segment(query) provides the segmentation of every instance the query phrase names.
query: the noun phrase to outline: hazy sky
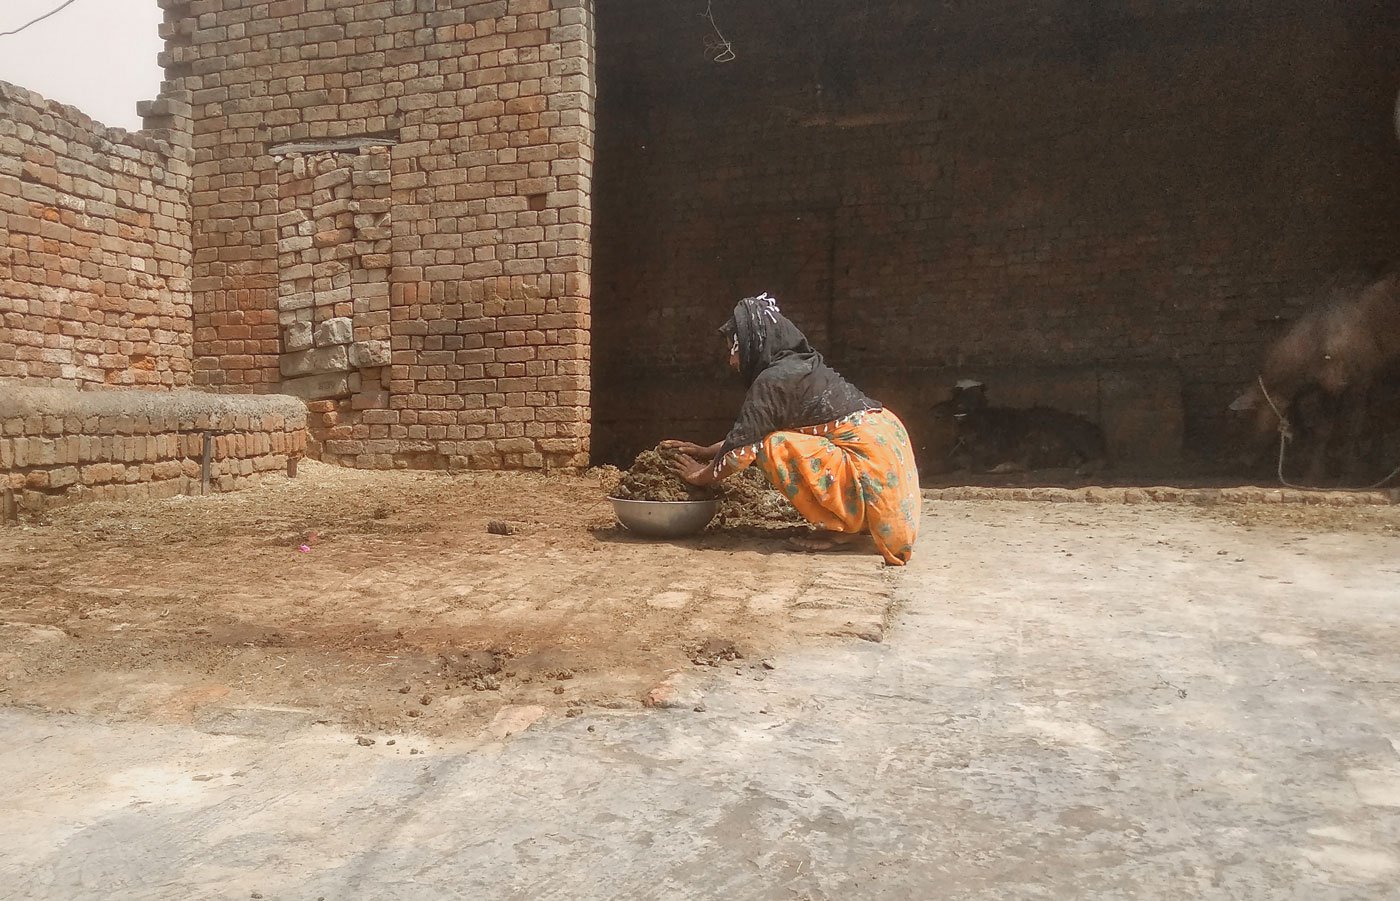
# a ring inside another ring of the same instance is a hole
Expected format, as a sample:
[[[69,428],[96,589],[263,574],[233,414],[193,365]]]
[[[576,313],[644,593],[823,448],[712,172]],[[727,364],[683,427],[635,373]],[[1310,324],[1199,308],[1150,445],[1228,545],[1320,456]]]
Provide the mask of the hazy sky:
[[[104,124],[138,130],[141,124],[135,110],[137,101],[155,98],[163,75],[155,59],[163,46],[157,31],[161,15],[155,0],[76,0],[71,6],[16,36],[0,37],[0,79],[31,89],[51,99],[74,105]],[[0,31],[10,30],[60,5],[63,0],[0,0]]]

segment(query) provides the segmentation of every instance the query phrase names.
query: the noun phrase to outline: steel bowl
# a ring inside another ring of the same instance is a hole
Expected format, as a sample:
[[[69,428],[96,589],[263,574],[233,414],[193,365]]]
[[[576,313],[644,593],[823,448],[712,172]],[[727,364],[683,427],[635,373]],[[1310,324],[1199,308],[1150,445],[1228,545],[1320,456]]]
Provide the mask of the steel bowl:
[[[617,519],[626,529],[639,535],[658,538],[672,538],[693,535],[703,531],[717,513],[719,508],[720,500],[670,501],[644,501],[609,498],[614,508]]]

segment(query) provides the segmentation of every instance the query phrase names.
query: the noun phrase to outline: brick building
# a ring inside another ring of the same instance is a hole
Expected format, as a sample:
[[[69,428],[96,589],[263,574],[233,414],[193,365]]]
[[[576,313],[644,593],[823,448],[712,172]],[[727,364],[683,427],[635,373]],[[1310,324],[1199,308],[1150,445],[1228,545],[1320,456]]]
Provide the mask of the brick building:
[[[715,20],[736,58],[721,64],[707,60],[705,5],[613,0],[598,3],[599,100],[593,248],[595,451],[622,457],[661,431],[714,437],[724,429],[738,398],[708,389],[719,378],[712,332],[736,296],[767,291],[778,297],[841,371],[904,415],[918,437],[937,443],[926,413],[959,377],[987,380],[993,397],[1017,404],[1050,402],[1100,419],[1127,467],[1167,465],[1182,451],[1216,452],[1228,434],[1227,404],[1252,375],[1264,346],[1334,272],[1400,257],[1400,149],[1390,124],[1400,77],[1400,5],[1243,0],[892,2],[715,2]]]
[[[1144,467],[1172,464],[1184,448],[1218,448],[1228,401],[1279,326],[1335,271],[1395,257],[1400,231],[1400,154],[1392,130],[1400,25],[1394,4],[1243,0],[837,2],[825,0],[164,0],[167,82],[140,135],[113,132],[20,90],[0,90],[1,384],[294,395],[308,402],[310,452],[353,466],[555,468],[624,457],[666,433],[713,440],[727,425],[739,396],[721,374],[714,330],[739,295],[771,292],[839,368],[901,413],[934,446],[925,414],[957,377],[983,377],[1006,402],[1051,402],[1102,420],[1120,457]]]
[[[194,383],[225,391],[288,391],[311,401],[313,433],[325,458],[359,466],[564,467],[587,463],[589,419],[589,220],[593,133],[593,21],[585,0],[517,0],[490,2],[367,2],[162,0],[167,12],[166,73],[192,103]]]

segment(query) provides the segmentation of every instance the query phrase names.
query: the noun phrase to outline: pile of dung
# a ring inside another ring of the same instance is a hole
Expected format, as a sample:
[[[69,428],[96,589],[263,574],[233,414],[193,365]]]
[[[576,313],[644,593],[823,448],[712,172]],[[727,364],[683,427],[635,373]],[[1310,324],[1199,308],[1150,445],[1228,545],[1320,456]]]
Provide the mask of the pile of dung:
[[[766,527],[804,525],[805,520],[781,492],[776,490],[759,466],[752,466],[722,483],[724,491],[719,512],[714,522],[718,527]]]
[[[641,453],[621,479],[610,495],[619,499],[645,501],[676,501],[713,499],[716,495],[713,489],[697,488],[686,483],[673,469],[674,453],[656,448]]]
[[[624,473],[618,468],[609,464],[591,468],[583,473],[584,478],[598,482],[606,496],[618,496],[616,492]]]
[[[775,490],[760,467],[751,466],[743,472],[727,479],[716,488],[697,488],[686,483],[672,469],[675,453],[658,448],[642,452],[608,493],[615,498],[648,501],[674,501],[720,499],[721,503],[713,525],[722,528],[791,526],[804,524],[805,520],[780,492]],[[611,481],[604,479],[605,486]]]

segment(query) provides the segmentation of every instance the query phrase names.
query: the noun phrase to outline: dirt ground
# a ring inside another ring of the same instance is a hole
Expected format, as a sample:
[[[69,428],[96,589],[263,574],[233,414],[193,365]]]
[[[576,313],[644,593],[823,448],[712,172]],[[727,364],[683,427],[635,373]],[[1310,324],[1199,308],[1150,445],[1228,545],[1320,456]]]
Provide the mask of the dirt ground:
[[[801,644],[883,638],[896,577],[871,552],[812,556],[788,551],[778,530],[726,529],[678,543],[639,541],[616,528],[598,480],[513,474],[365,473],[308,463],[299,478],[232,495],[153,502],[72,505],[0,535],[0,705],[237,730],[242,719],[325,722],[356,731],[447,736],[470,732],[505,708],[536,707],[566,717],[593,707],[633,707],[677,670],[763,680],[763,658]],[[1337,508],[1287,504],[1224,504],[1210,507],[1180,506],[1187,514],[1281,537],[1312,532],[1400,533],[1400,507]],[[1075,505],[1056,505],[1046,511],[1075,519]],[[935,514],[924,529],[944,528]]]
[[[1400,509],[1221,504],[929,499],[914,561],[893,574],[895,607],[882,644],[822,634],[860,611],[813,607],[818,600],[888,598],[876,564],[864,557],[791,557],[758,540],[710,539],[682,547],[625,543],[585,531],[596,492],[581,482],[312,472],[312,483],[230,497],[117,510],[71,509],[34,532],[0,531],[1,560],[13,568],[33,545],[23,615],[61,624],[5,629],[7,688],[36,704],[105,705],[128,719],[0,708],[0,896],[30,899],[199,898],[422,898],[909,899],[1195,898],[1333,901],[1394,897],[1400,869],[1400,533]],[[463,688],[436,655],[500,642],[516,650],[494,691]],[[790,645],[756,668],[752,657],[696,668],[683,645],[704,636],[737,640]],[[682,706],[643,711],[637,698],[649,678],[668,668]],[[303,724],[311,716],[384,719],[388,730]],[[488,515],[526,524],[520,536],[486,536]],[[330,535],[303,554],[294,545],[314,526]],[[471,728],[504,695],[525,698]],[[139,598],[136,566],[155,577]],[[758,577],[790,580],[786,595]]]
[[[566,716],[591,706],[637,706],[649,689],[677,669],[722,667],[735,678],[763,678],[762,658],[797,643],[880,638],[889,612],[893,580],[873,553],[814,557],[788,551],[772,532],[729,530],[674,544],[640,541],[615,528],[598,481],[510,474],[448,475],[362,472],[306,463],[299,477],[230,496],[65,507],[0,533],[0,705],[209,726],[251,717],[328,722],[353,730],[450,735],[470,730],[505,706],[536,705]]]

